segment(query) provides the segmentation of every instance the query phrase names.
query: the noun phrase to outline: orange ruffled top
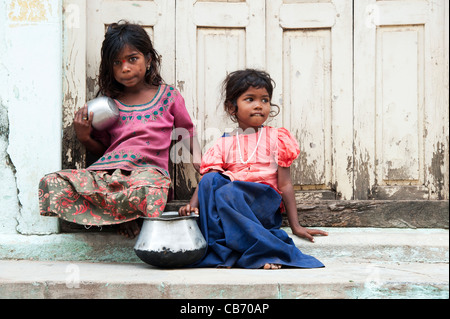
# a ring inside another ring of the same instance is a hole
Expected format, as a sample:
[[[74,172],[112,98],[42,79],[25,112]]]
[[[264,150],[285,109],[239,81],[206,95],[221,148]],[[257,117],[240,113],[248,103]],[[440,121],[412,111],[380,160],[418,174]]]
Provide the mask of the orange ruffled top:
[[[279,192],[277,180],[278,176],[278,166],[289,167],[300,153],[299,147],[297,142],[290,132],[284,128],[274,128],[269,126],[265,126],[258,132],[246,135],[239,134],[239,142],[241,149],[241,157],[239,154],[236,134],[230,135],[226,134],[219,139],[214,146],[209,149],[203,156],[200,171],[202,175],[211,170],[216,170],[229,177],[231,181],[242,181],[262,183],[270,185]],[[254,151],[258,144],[257,150],[251,159],[246,164],[241,161],[247,161]],[[262,134],[259,144],[258,142],[259,134]]]

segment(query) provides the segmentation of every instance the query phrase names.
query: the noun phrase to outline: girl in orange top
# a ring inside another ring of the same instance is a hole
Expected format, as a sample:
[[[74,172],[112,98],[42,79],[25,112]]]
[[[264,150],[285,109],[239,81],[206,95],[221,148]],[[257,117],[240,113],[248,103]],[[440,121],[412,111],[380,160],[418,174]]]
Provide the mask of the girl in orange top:
[[[285,209],[291,229],[295,235],[314,241],[313,235],[328,235],[323,231],[304,228],[299,224],[293,187],[290,176],[290,166],[300,153],[296,140],[286,129],[263,126],[269,116],[275,116],[280,108],[271,102],[274,82],[266,72],[249,69],[232,72],[224,81],[225,110],[238,125],[236,130],[221,137],[212,148],[208,150],[202,159],[200,171],[204,175],[189,204],[179,209],[179,215],[200,214],[200,227],[208,243],[207,252],[201,261],[192,266],[197,267],[232,267],[278,269],[281,265],[304,268],[323,267],[323,264],[314,257],[303,254],[284,231],[280,229],[282,219],[280,207]]]

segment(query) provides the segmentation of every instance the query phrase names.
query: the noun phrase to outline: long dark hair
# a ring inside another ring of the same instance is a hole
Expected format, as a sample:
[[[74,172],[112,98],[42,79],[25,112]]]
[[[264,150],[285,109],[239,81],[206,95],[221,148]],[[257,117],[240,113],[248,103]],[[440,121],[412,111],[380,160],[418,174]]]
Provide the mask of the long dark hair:
[[[224,109],[230,116],[233,122],[237,122],[236,114],[238,110],[237,99],[251,87],[258,88],[265,88],[271,100],[275,85],[274,81],[267,72],[261,70],[251,69],[245,69],[232,72],[225,79],[222,85],[222,95],[224,98]],[[279,106],[271,102],[269,103],[273,108],[270,113],[271,117],[277,116],[280,110]]]
[[[158,86],[164,82],[160,74],[160,56],[154,48],[149,36],[143,27],[139,25],[130,23],[126,21],[119,21],[118,23],[114,23],[109,26],[106,32],[101,51],[101,61],[99,73],[99,91],[96,95],[106,95],[112,98],[117,98],[123,92],[124,86],[115,80],[113,69],[113,62],[117,57],[123,48],[128,45],[142,53],[146,59],[151,58],[151,63],[150,68],[145,75],[145,82],[151,85]]]

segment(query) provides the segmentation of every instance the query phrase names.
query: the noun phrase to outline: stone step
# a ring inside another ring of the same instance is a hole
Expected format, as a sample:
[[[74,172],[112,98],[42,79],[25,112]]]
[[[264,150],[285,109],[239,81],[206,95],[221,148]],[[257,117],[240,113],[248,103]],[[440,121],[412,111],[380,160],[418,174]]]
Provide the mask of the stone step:
[[[341,262],[333,258],[332,260],[322,259],[327,267],[316,269],[281,269],[277,270],[219,269],[158,269],[142,263],[107,263],[0,260],[0,298],[55,299],[71,298],[76,299],[105,299],[114,298],[141,299],[181,299],[186,306],[191,299],[329,299],[449,299],[449,273],[448,263],[376,263],[368,261]],[[178,303],[166,308],[164,312],[166,317],[172,317],[183,310]],[[268,301],[259,300],[260,306]],[[224,303],[220,311],[225,312]]]
[[[145,264],[137,258],[133,250],[135,240],[129,240],[110,232],[100,232],[50,235],[44,236],[0,235],[0,298],[160,298],[203,299],[240,298],[244,299],[343,298],[349,299],[368,298],[440,298],[449,298],[449,266],[448,262],[449,232],[444,229],[393,229],[371,228],[321,228],[329,232],[329,236],[316,238],[314,243],[292,236],[289,229],[285,228],[302,252],[315,256],[325,264],[325,268],[315,269],[296,269],[288,268],[276,270],[216,269],[159,269]]]
[[[314,256],[319,259],[336,260],[348,259],[353,260],[370,260],[376,262],[407,262],[448,263],[449,257],[449,231],[445,229],[352,228],[330,228],[324,227],[319,229],[329,231],[329,236],[315,237],[315,244],[291,234],[290,228],[283,228],[290,236],[303,253]],[[101,231],[103,232],[80,233],[45,235],[47,236],[35,235],[25,236],[17,234],[0,234],[0,259],[14,259],[66,261],[114,262],[131,263],[140,262],[133,249],[136,239],[128,239],[111,232]]]

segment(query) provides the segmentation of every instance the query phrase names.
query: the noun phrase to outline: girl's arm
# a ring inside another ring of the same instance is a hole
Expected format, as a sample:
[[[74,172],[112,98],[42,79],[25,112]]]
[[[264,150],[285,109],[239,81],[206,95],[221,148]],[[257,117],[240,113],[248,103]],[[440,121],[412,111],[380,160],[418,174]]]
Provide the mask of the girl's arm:
[[[179,210],[179,214],[180,216],[184,216],[191,215],[191,213],[199,214],[198,203],[198,187],[197,187],[190,201],[188,205],[182,206]]]
[[[320,230],[313,230],[302,227],[299,223],[297,212],[297,209],[294,191],[291,179],[290,171],[290,167],[284,167],[278,166],[278,187],[282,194],[283,201],[287,212],[288,221],[293,233],[299,237],[303,237],[308,239],[312,242],[314,242],[313,235],[322,235],[326,236],[329,234],[327,232]]]
[[[182,216],[190,215],[192,213],[199,214],[199,208],[198,210],[199,205],[198,196],[198,187],[197,187],[188,205],[182,206],[179,210],[179,215]],[[206,174],[214,172],[220,172],[217,170],[212,169]]]
[[[87,150],[93,154],[98,156],[102,156],[106,150],[106,147],[101,143],[95,140],[91,137],[92,129],[92,123],[93,113],[91,112],[88,120],[84,120],[84,118],[88,118],[88,109],[86,105],[80,109],[75,113],[74,122],[74,126],[75,132],[79,141],[85,146]]]

